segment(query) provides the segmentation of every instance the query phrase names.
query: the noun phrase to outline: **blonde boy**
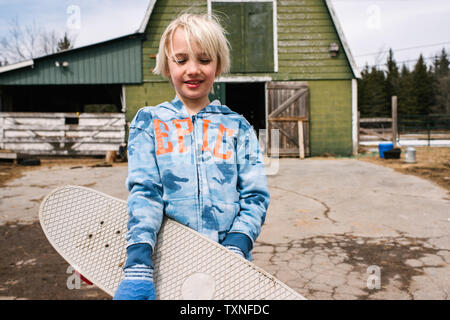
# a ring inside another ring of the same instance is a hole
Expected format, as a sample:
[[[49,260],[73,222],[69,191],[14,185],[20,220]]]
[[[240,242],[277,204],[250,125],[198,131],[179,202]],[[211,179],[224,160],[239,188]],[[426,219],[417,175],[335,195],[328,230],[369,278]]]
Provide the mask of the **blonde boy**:
[[[124,267],[124,278],[116,292],[114,299],[156,299],[153,282],[153,268],[151,256],[155,246],[163,214],[201,233],[247,259],[251,259],[251,250],[264,222],[269,202],[269,196],[262,159],[254,130],[242,116],[232,111],[217,100],[210,102],[208,96],[215,78],[229,70],[229,47],[222,28],[215,18],[207,15],[183,14],[168,26],[161,39],[155,72],[168,78],[176,92],[176,97],[170,102],[164,102],[155,107],[145,107],[139,110],[131,124],[128,145],[129,170],[127,179],[129,220],[127,238],[127,261]]]

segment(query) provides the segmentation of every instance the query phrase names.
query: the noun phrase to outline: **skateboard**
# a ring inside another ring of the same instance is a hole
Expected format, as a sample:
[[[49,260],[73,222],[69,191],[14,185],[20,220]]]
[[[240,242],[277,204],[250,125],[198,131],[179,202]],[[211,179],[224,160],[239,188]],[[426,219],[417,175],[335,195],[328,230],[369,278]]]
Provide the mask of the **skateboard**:
[[[157,299],[166,300],[193,300],[198,299],[207,300],[211,299],[228,300],[301,300],[306,299],[291,288],[257,266],[197,232],[171,219],[165,217],[158,235],[157,243],[152,258],[154,265],[154,281]],[[43,230],[49,241],[59,254],[76,270],[91,282],[110,295],[113,296],[123,277],[123,268],[126,258],[126,238],[128,215],[126,202],[95,190],[78,186],[64,186],[56,189],[46,196],[40,205],[39,218]]]

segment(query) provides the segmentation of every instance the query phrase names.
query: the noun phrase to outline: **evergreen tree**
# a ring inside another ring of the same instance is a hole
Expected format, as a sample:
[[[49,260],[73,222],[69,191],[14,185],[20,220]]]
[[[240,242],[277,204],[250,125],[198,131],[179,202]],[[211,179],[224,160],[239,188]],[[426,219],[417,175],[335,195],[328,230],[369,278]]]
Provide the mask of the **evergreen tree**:
[[[61,40],[58,41],[57,46],[57,50],[58,52],[61,51],[73,48],[73,46],[69,38],[68,37],[66,32],[65,31],[64,36]]]
[[[413,86],[412,75],[410,71],[407,66],[403,63],[399,79],[398,95],[397,93],[398,99],[398,112],[399,116],[403,115],[407,115],[414,114],[414,109],[417,104],[415,95],[413,95]]]
[[[433,108],[433,113],[442,114],[450,114],[450,81],[449,62],[445,48],[443,48],[440,57],[436,56],[434,61],[433,68],[435,99],[436,104],[434,110]]]
[[[443,48],[441,52],[441,57],[440,55],[438,66],[437,75],[443,77],[448,76],[449,72],[449,68],[450,62],[448,59],[447,54],[445,50],[445,48]]]
[[[412,73],[412,87],[413,91],[412,93],[416,100],[416,104],[413,109],[413,113],[418,114],[430,114],[435,101],[433,85],[433,78],[432,74],[428,70],[423,58],[422,54],[421,54],[416,64]]]
[[[370,107],[370,102],[368,99],[367,84],[367,80],[369,72],[369,67],[367,63],[364,68],[361,72],[361,79],[358,79],[358,102],[360,114],[360,117],[368,117],[370,113],[371,108]]]
[[[391,107],[392,101],[392,96],[398,96],[399,82],[399,72],[397,64],[393,56],[393,52],[390,48],[386,64],[387,71],[386,72],[385,90],[386,94],[386,105],[385,110],[391,110],[392,106]]]
[[[386,110],[385,76],[383,71],[379,70],[374,66],[369,72],[369,68],[366,64],[366,66],[362,73],[362,78],[360,81],[359,99],[360,115],[362,117],[382,117],[390,115],[390,109]]]

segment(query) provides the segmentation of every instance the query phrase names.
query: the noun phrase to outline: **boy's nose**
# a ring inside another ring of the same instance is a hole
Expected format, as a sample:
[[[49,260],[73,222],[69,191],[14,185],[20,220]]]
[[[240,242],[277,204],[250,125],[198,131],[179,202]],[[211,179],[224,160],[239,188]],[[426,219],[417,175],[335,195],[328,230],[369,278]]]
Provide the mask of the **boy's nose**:
[[[198,74],[199,72],[199,66],[198,62],[194,61],[189,61],[187,68],[188,75],[189,74]]]

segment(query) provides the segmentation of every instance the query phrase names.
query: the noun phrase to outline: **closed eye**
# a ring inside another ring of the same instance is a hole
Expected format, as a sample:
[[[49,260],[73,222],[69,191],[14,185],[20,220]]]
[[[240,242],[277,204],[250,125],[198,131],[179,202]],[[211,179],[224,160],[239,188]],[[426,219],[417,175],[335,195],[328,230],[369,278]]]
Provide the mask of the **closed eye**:
[[[183,64],[188,60],[184,59],[180,59],[174,58],[173,61],[178,64]]]
[[[204,54],[202,54],[198,56],[197,57],[198,61],[203,64],[209,64],[212,60],[209,56],[209,55],[202,53]]]
[[[188,57],[186,55],[182,54],[178,54],[173,57],[173,61],[178,64],[183,64],[187,61]]]

